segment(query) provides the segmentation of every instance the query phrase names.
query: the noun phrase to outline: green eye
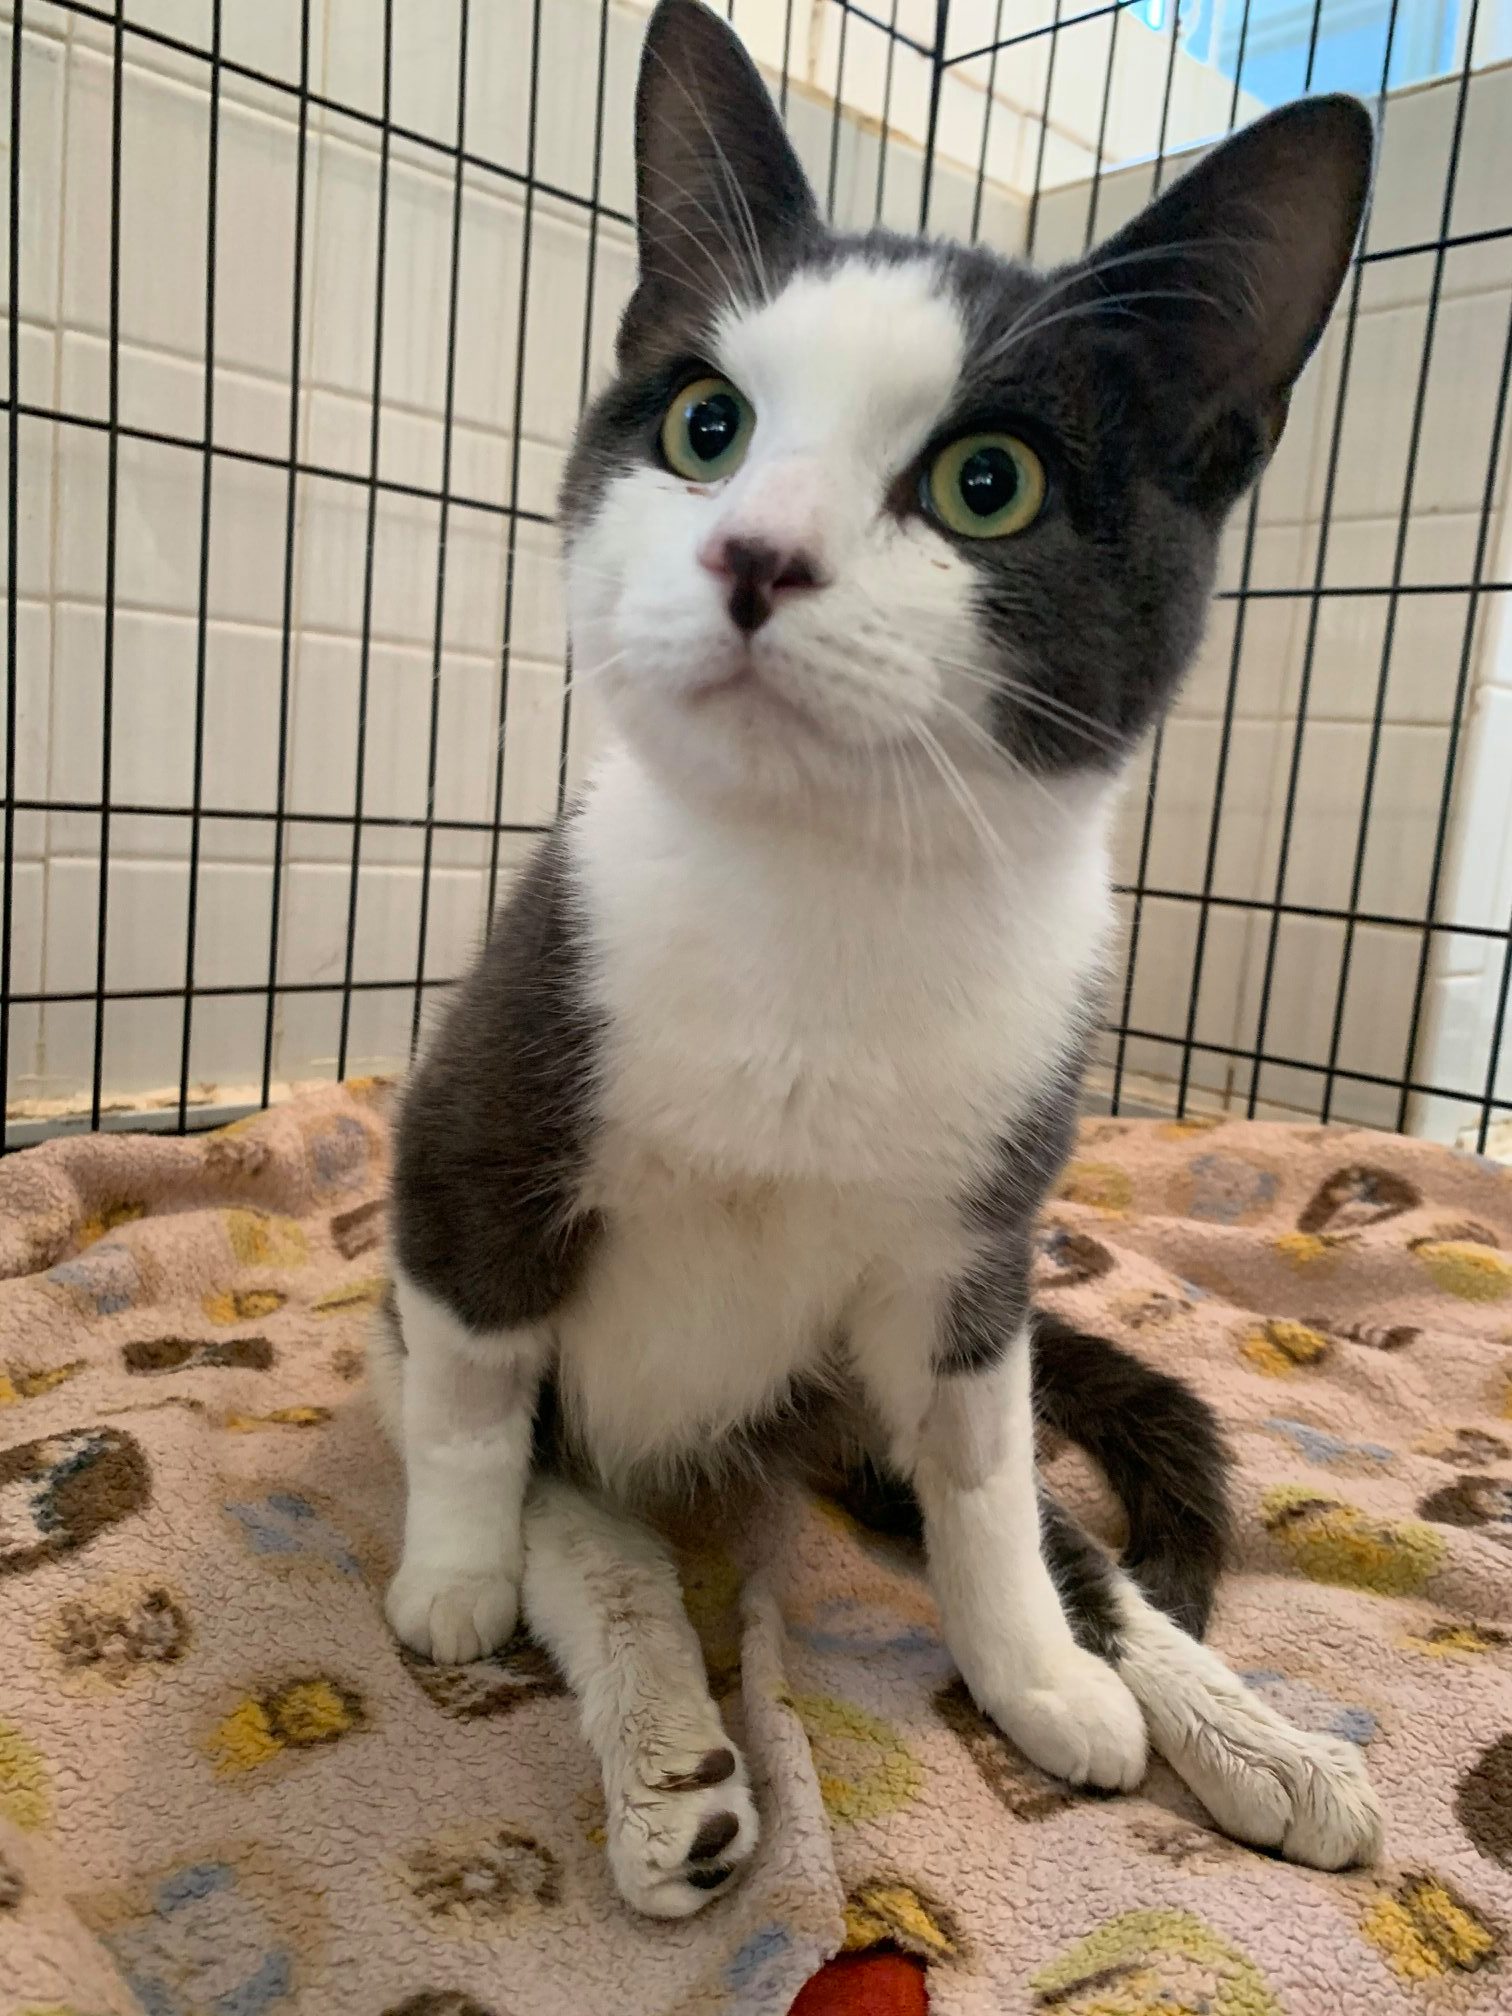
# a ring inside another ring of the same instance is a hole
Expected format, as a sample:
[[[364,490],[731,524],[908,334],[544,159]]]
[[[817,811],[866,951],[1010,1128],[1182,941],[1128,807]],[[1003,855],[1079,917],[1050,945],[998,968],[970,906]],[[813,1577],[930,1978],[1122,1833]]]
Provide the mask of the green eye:
[[[710,375],[691,384],[677,394],[663,421],[660,436],[661,449],[671,470],[692,481],[712,481],[732,473],[744,458],[755,424],[755,414],[746,398],[726,379]]]
[[[1022,532],[1039,515],[1045,496],[1045,471],[1037,455],[1021,440],[1008,434],[984,433],[964,436],[940,451],[922,484],[925,507],[950,531],[967,538],[992,540]]]

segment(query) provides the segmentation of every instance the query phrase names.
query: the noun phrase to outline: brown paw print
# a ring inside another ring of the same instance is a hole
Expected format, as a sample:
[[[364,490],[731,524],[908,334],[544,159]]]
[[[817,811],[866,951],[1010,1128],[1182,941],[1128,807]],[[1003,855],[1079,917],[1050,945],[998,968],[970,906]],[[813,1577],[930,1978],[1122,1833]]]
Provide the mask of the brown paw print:
[[[1114,1263],[1111,1253],[1088,1235],[1052,1223],[1045,1227],[1041,1236],[1039,1260],[1036,1272],[1038,1286],[1047,1289],[1067,1289],[1082,1286],[1104,1277],[1112,1271]]]
[[[1512,1734],[1504,1734],[1489,1745],[1458,1781],[1455,1802],[1456,1815],[1480,1854],[1506,1868],[1512,1868]]]
[[[248,1337],[210,1340],[169,1337],[138,1340],[123,1347],[122,1358],[125,1369],[132,1374],[153,1374],[198,1369],[269,1370],[274,1362],[273,1347],[267,1337]]]
[[[49,1638],[62,1665],[69,1672],[91,1674],[118,1685],[142,1665],[178,1663],[188,1649],[190,1634],[184,1609],[166,1587],[155,1585],[141,1589],[74,1599],[63,1604],[54,1619]]]
[[[1386,1353],[1392,1353],[1406,1348],[1416,1342],[1421,1333],[1416,1327],[1405,1325],[1382,1325],[1363,1321],[1309,1316],[1303,1320],[1310,1326],[1328,1331],[1339,1339]]]
[[[1069,1787],[1032,1767],[977,1707],[959,1677],[940,1689],[931,1699],[935,1712],[961,1743],[985,1783],[999,1801],[1019,1820],[1033,1822],[1049,1819],[1073,1803],[1076,1796]]]
[[[1490,1529],[1487,1536],[1512,1547],[1512,1482],[1477,1474],[1467,1474],[1423,1499],[1418,1508],[1420,1516],[1438,1523],[1463,1528]]]
[[[1459,1426],[1454,1428],[1444,1427],[1429,1431],[1414,1445],[1417,1452],[1460,1467],[1475,1467],[1512,1458],[1512,1448],[1502,1439],[1476,1427]]]
[[[332,1216],[330,1220],[330,1229],[333,1241],[342,1257],[350,1259],[379,1245],[383,1236],[385,1207],[382,1199],[375,1199]]]
[[[469,1995],[453,1990],[427,1989],[408,1996],[401,2002],[390,2005],[381,2016],[495,2016],[493,2012]]]
[[[1359,1229],[1383,1222],[1421,1204],[1421,1194],[1414,1186],[1393,1172],[1363,1164],[1351,1164],[1334,1172],[1316,1192],[1298,1218],[1298,1229],[1305,1233]]]
[[[133,1436],[110,1427],[87,1427],[21,1444],[0,1453],[0,1576],[23,1572],[82,1548],[107,1529],[144,1508],[151,1500],[150,1473],[145,1455]]]
[[[454,1846],[441,1843],[425,1844],[404,1859],[403,1874],[414,1899],[426,1916],[443,1924],[450,1922],[458,1929],[507,1920],[558,1904],[561,1892],[560,1867],[555,1854],[530,1835],[505,1825],[482,1835],[473,1842]]]
[[[547,1654],[532,1643],[522,1641],[508,1646],[492,1657],[461,1666],[437,1665],[404,1649],[400,1654],[407,1671],[437,1708],[454,1719],[469,1720],[506,1716],[528,1701],[563,1696],[568,1689]]]

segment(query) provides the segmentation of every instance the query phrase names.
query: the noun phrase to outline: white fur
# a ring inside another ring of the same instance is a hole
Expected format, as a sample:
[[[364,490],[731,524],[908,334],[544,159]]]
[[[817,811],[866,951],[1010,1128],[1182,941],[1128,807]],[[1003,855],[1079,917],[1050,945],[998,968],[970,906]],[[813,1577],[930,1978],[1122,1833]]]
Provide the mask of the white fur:
[[[408,1352],[402,1385],[401,1422],[408,1488],[402,1560],[387,1597],[388,1620],[403,1643],[443,1663],[458,1663],[482,1657],[507,1640],[516,1626],[523,1561],[521,1510],[528,1475],[535,1390],[548,1345],[542,1334],[526,1331],[479,1337],[440,1302],[396,1270],[395,1287],[400,1326]]]
[[[621,733],[568,830],[600,1040],[591,1155],[580,1201],[606,1224],[583,1282],[539,1336],[477,1341],[401,1279],[410,1521],[389,1613],[406,1641],[449,1658],[487,1650],[513,1622],[529,1396],[543,1351],[554,1350],[563,1409],[605,1481],[662,1473],[780,1405],[795,1379],[829,1372],[837,1337],[921,1494],[946,1633],[975,1697],[1038,1762],[1080,1783],[1129,1787],[1144,1769],[1143,1704],[1158,1742],[1233,1831],[1324,1863],[1368,1843],[1356,1778],[1338,1756],[1223,1691],[1221,1665],[1129,1604],[1135,1643],[1124,1679],[1075,1644],[1039,1549],[1026,1338],[993,1374],[939,1386],[930,1363],[941,1299],[973,1249],[959,1204],[1054,1075],[1093,1007],[1108,913],[1106,777],[1027,778],[987,742],[971,569],[925,522],[890,509],[891,487],[947,416],[965,337],[927,251],[907,266],[851,263],[723,320],[710,362],[740,386],[757,413],[748,460],[720,485],[689,484],[649,464],[616,474],[569,552],[576,672],[602,690]],[[711,1810],[737,1814],[732,1864],[751,1852],[757,1828],[742,1770],[727,1788],[666,1789],[722,1737],[666,1556],[646,1532],[564,1487],[539,1485],[531,1502],[526,1608],[572,1677],[605,1775],[613,1868],[626,1899],[649,1912],[689,1912],[711,1895],[686,1881],[687,1848]],[[803,550],[825,585],[785,596],[751,640],[737,633],[699,548],[732,535]],[[1265,1767],[1258,1782],[1229,1766],[1248,1730]],[[488,1361],[510,1391],[486,1397]],[[1299,1787],[1281,1815],[1272,1782]]]
[[[1147,1716],[1152,1742],[1227,1832],[1254,1845],[1275,1849],[1293,1860],[1329,1871],[1377,1860],[1383,1843],[1383,1815],[1357,1747],[1343,1740],[1295,1729],[1239,1680],[1213,1651],[1191,1639],[1120,1575],[1117,1592],[1123,1647],[1118,1671]]]
[[[584,1731],[602,1767],[606,1801],[609,1860],[625,1900],[651,1915],[678,1918],[698,1910],[712,1895],[687,1879],[701,1865],[689,1859],[701,1827],[726,1815],[736,1831],[709,1861],[730,1871],[748,1860],[760,1829],[743,1761],[727,1738],[705,1676],[700,1648],[684,1610],[675,1568],[663,1543],[642,1524],[597,1504],[565,1483],[542,1479],[533,1486],[527,1510],[525,1612],[535,1634],[548,1646],[578,1696]],[[728,1774],[708,1784],[692,1783],[706,1759],[728,1759]]]

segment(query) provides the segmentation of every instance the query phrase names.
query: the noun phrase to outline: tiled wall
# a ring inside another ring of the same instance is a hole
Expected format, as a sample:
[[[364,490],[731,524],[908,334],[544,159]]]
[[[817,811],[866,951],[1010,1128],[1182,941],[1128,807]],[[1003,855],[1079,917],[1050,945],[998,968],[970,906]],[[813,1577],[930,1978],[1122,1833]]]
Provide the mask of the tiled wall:
[[[1239,905],[1273,901],[1294,759],[1296,774],[1284,896],[1289,904],[1407,919],[1427,916],[1458,678],[1468,648],[1466,726],[1459,742],[1437,916],[1506,932],[1512,888],[1507,778],[1512,774],[1512,636],[1487,641],[1506,596],[1465,586],[1512,578],[1504,515],[1506,448],[1487,469],[1512,313],[1512,237],[1432,251],[1367,263],[1345,378],[1348,295],[1298,390],[1285,437],[1260,490],[1248,585],[1282,594],[1217,603],[1197,668],[1165,733],[1145,879],[1152,888],[1191,894],[1204,888],[1226,716],[1229,742],[1210,891],[1238,902],[1208,908],[1194,1034],[1215,1049],[1191,1054],[1191,1082],[1247,1104],[1253,1066],[1217,1052],[1255,1048],[1273,921]],[[1459,85],[1448,81],[1391,99],[1366,251],[1390,253],[1440,238]],[[1503,945],[1458,935],[1436,939],[1423,990],[1414,1080],[1482,1093]],[[1337,1053],[1343,1068],[1398,1081],[1406,1069],[1424,933],[1365,922],[1354,928]],[[1264,1039],[1267,1054],[1324,1067],[1332,1051],[1347,927],[1341,920],[1289,916],[1277,928]],[[1512,71],[1477,75],[1469,90],[1447,231],[1455,239],[1512,225]],[[1142,906],[1130,1024],[1183,1038],[1194,988],[1201,903],[1149,896]],[[1090,194],[1085,186],[1053,192],[1043,206],[1040,247],[1051,258],[1080,247]],[[1261,1104],[1317,1112],[1324,1072],[1266,1065],[1259,1078]],[[1336,1116],[1395,1125],[1398,1090],[1339,1079],[1331,1095]],[[1103,180],[1098,226],[1111,229],[1148,196],[1150,170],[1132,169]],[[1126,800],[1119,848],[1122,878],[1135,882],[1149,798],[1139,777]],[[1166,1081],[1180,1074],[1181,1045],[1134,1041],[1125,1048],[1124,1068]],[[1415,1099],[1407,1123],[1450,1137],[1477,1114],[1466,1102]],[[1220,587],[1242,586],[1248,519],[1241,511],[1227,537]],[[1386,591],[1395,576],[1407,589],[1454,584],[1440,594],[1334,593],[1312,601],[1310,589]],[[1428,366],[1411,483],[1407,463],[1425,348]],[[1318,556],[1337,427],[1337,458],[1321,571]],[[1512,1096],[1512,1040],[1507,1043],[1498,1097]],[[1307,671],[1307,706],[1299,743],[1299,693]],[[1369,821],[1362,818],[1374,745]]]
[[[312,104],[308,112],[293,538],[287,536],[298,97],[227,72],[219,124],[213,435],[249,459],[214,458],[211,480],[195,984],[261,990],[268,976],[275,832],[269,822],[212,815],[272,811],[277,792],[284,601],[291,610],[279,980],[325,991],[202,999],[194,1009],[190,1079],[224,1088],[256,1083],[271,1011],[276,1079],[326,1074],[336,1058],[349,903],[372,439],[382,11],[371,0],[312,0],[310,87],[367,119]],[[530,0],[471,0],[465,126],[464,168],[434,814],[484,825],[494,813],[506,593],[511,597],[501,812],[520,827],[551,817],[563,707],[562,617],[549,512],[584,377],[600,373],[630,274],[629,233],[610,218],[597,229],[593,326],[583,334],[594,140],[598,0],[543,0],[535,172],[556,191],[522,201],[527,153]],[[438,504],[443,463],[457,102],[457,0],[396,0],[391,117],[418,138],[393,141],[389,172],[363,804],[369,817],[356,892],[355,980],[399,980],[417,971],[437,604]],[[193,792],[203,458],[191,449],[125,437],[119,447],[110,800],[109,861],[105,982],[110,991],[182,989],[190,887],[189,822],[153,808],[188,806]],[[24,7],[20,386],[24,405],[103,418],[109,408],[110,26],[37,0]],[[128,34],[122,82],[119,411],[124,426],[198,441],[205,422],[207,65]],[[1145,880],[1160,890],[1201,890],[1239,609],[1244,610],[1212,892],[1257,903],[1273,894],[1310,608],[1296,593],[1218,606],[1200,666],[1166,735]],[[23,798],[92,806],[101,796],[107,438],[100,428],[21,420],[18,789]],[[1512,280],[1506,241],[1466,246],[1445,257],[1401,577],[1410,584],[1470,579]],[[1369,266],[1345,395],[1325,584],[1390,582],[1434,256]],[[1461,593],[1399,598],[1359,907],[1392,916],[1422,913],[1469,598]],[[1374,594],[1319,603],[1285,895],[1324,909],[1348,904],[1389,598]],[[100,906],[100,816],[58,809],[17,819],[13,987],[93,996]],[[1440,914],[1504,923],[1511,643],[1485,650],[1473,637],[1476,692],[1460,775],[1481,780],[1458,809]],[[1293,591],[1312,584],[1344,344],[1337,325],[1309,373],[1260,503],[1250,582]],[[917,218],[921,157],[904,138],[880,161],[875,114],[833,119],[818,89],[829,46],[822,35],[795,51],[789,121],[816,182],[848,220]],[[1437,237],[1454,93],[1440,86],[1392,102],[1373,247]],[[1365,924],[1356,931],[1339,1061],[1393,1079],[1402,1073],[1421,936]],[[1265,1043],[1292,1060],[1327,1058],[1343,926],[1290,918],[1279,929]],[[1235,1050],[1253,1044],[1270,923],[1263,915],[1222,903],[1208,911],[1195,1036]],[[1483,943],[1456,938],[1428,974],[1418,1072],[1446,1084],[1484,1052],[1489,1007]],[[424,970],[439,978],[463,964],[485,917],[493,853],[486,833],[436,830]],[[1200,905],[1152,896],[1143,903],[1131,1022],[1169,1037],[1186,1031]],[[14,1012],[11,1098],[68,1098],[90,1083],[95,1025],[93,998]],[[1452,231],[1504,224],[1512,128],[1506,73],[1490,73],[1470,93]],[[176,1000],[114,1001],[105,1016],[104,1083],[121,1100],[177,1083],[183,1020]],[[224,54],[286,83],[299,78],[298,0],[225,0]],[[602,194],[613,208],[630,203],[627,106],[642,10],[609,8]],[[413,989],[362,988],[352,1002],[349,1069],[390,1065],[408,1049]],[[946,231],[971,227],[981,111],[943,131],[931,221]],[[1075,183],[1045,195],[1038,223],[1043,257],[1081,247],[1090,191]],[[129,0],[127,18],[208,47],[210,0]],[[979,222],[989,243],[1021,244],[1026,203],[989,182]],[[1147,170],[1101,178],[1098,233],[1137,207]],[[1318,1076],[1267,1067],[1260,1097],[1315,1110]],[[1243,1097],[1249,1066],[1197,1051],[1193,1083]],[[1391,1121],[1396,1095],[1341,1082],[1336,1110]],[[1126,1067],[1169,1082],[1180,1047],[1134,1041]],[[1139,785],[1129,797],[1121,857],[1131,880],[1143,832]],[[1507,579],[1497,474],[1485,576]],[[0,137],[8,130],[9,28],[0,32]],[[577,710],[568,769],[581,771],[593,724]],[[1242,523],[1229,538],[1224,582],[1241,579]],[[529,279],[520,362],[522,253],[529,228]],[[510,496],[520,504],[508,590]],[[504,835],[501,875],[525,842]]]

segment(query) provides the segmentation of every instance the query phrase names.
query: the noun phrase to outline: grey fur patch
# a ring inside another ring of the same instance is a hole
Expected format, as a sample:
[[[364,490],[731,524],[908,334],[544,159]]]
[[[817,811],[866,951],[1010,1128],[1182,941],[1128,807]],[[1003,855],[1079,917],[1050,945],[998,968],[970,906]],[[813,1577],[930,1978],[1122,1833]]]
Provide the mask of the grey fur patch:
[[[1081,1070],[1079,1050],[1000,1144],[993,1164],[962,1208],[980,1243],[977,1263],[953,1286],[936,1349],[936,1367],[941,1373],[972,1374],[994,1365],[1018,1334],[1029,1312],[1035,1219],[1068,1154],[1074,1137]]]
[[[403,1272],[479,1331],[515,1328],[548,1316],[575,1285],[600,1228],[596,1217],[577,1203],[593,1122],[593,1085],[599,1027],[582,982],[582,930],[570,881],[565,828],[548,836],[522,875],[479,959],[450,1001],[440,1028],[412,1075],[399,1115],[393,1185],[395,1248]]]

